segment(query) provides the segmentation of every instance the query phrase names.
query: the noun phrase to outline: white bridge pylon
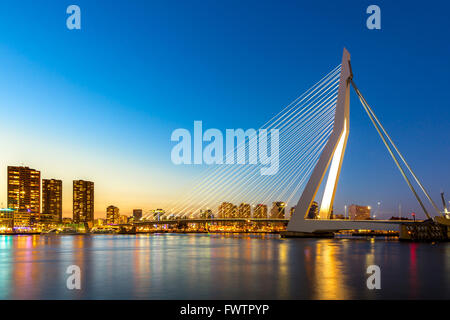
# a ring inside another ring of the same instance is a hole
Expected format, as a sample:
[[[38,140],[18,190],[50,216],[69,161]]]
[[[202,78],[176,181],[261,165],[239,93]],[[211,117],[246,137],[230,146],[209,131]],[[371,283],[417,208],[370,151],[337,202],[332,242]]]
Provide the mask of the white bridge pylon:
[[[354,83],[349,52],[344,48],[343,54],[333,130],[296,206],[295,211],[287,227],[288,232],[308,233],[327,232],[342,230],[363,229],[393,231],[399,231],[399,225],[405,221],[377,220],[354,220],[330,219],[335,195],[350,128],[349,108],[350,100],[350,87],[353,86],[364,108],[401,173],[423,210],[428,218],[432,218],[428,212],[401,166],[397,157],[399,157],[438,214],[442,214],[395,145]],[[328,175],[317,219],[308,219],[309,210],[328,169]]]

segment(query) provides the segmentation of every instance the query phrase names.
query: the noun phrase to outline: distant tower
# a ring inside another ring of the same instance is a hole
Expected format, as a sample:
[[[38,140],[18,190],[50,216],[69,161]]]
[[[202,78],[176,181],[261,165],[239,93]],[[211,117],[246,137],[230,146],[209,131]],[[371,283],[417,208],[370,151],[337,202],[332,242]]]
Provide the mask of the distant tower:
[[[142,211],[143,213],[142,209],[133,209],[133,220],[135,221],[139,221],[142,217]]]
[[[53,179],[42,179],[42,213],[53,216],[53,221],[58,221],[60,224],[62,221],[62,181]]]
[[[94,183],[90,181],[78,180],[73,180],[73,219],[74,223],[94,222]]]

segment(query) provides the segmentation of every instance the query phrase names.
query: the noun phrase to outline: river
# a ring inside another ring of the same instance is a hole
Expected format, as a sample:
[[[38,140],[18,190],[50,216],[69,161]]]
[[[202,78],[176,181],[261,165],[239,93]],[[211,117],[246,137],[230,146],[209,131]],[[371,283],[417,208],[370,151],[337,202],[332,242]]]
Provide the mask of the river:
[[[40,235],[0,236],[0,299],[7,299],[428,299],[450,299],[450,243],[409,243],[381,238],[342,239],[282,239],[277,235],[235,234],[140,234],[136,235],[104,235],[46,236]],[[81,290],[69,290],[66,284],[68,277],[67,268],[72,265],[79,266],[81,271]],[[366,284],[368,276],[367,267],[371,265],[379,265],[381,274],[381,289],[369,290]]]

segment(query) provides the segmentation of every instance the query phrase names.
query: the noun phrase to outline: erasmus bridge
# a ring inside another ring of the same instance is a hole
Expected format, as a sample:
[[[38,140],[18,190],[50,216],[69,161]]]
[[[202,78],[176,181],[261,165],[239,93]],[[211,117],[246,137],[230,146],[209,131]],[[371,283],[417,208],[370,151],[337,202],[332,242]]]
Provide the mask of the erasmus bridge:
[[[449,226],[450,217],[441,212],[423,185],[393,141],[354,82],[349,52],[344,48],[341,63],[305,92],[282,110],[259,129],[269,131],[276,128],[279,132],[279,169],[275,175],[261,175],[261,168],[267,167],[267,162],[247,164],[224,164],[210,167],[177,199],[177,203],[169,210],[163,212],[154,220],[154,213],[145,215],[142,220],[152,224],[162,220],[173,221],[184,219],[191,221],[200,221],[201,213],[216,210],[222,202],[249,204],[252,208],[278,201],[295,204],[295,210],[287,226],[287,234],[300,236],[347,230],[370,230],[399,231],[401,224],[407,224],[411,222],[395,220],[362,220],[332,219],[333,204],[350,129],[350,93],[353,88],[370,120],[403,178],[428,219]],[[244,139],[237,143],[232,156],[242,148],[249,160],[256,157],[260,148],[268,147],[246,132]],[[317,217],[313,219],[307,218],[314,200],[318,197],[319,190],[323,189]],[[237,217],[218,217],[225,221],[237,221],[243,218]],[[206,217],[208,221],[217,220],[212,217]],[[426,202],[419,195],[420,191]],[[427,207],[432,208],[431,213]]]

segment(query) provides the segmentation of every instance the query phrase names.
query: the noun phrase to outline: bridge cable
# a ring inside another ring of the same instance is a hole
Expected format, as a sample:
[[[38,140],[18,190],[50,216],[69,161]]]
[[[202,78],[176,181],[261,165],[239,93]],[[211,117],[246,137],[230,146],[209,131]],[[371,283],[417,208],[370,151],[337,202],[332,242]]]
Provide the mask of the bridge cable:
[[[400,165],[397,158],[394,154],[391,148],[387,142],[378,125],[378,121],[375,121],[372,110],[369,106],[359,90],[352,79],[350,79],[352,85],[355,90],[364,109],[368,115],[379,135],[389,152],[394,161],[401,173],[406,182],[416,198],[428,219],[432,219],[420,198],[416,192],[410,181],[406,175],[403,169]]]

